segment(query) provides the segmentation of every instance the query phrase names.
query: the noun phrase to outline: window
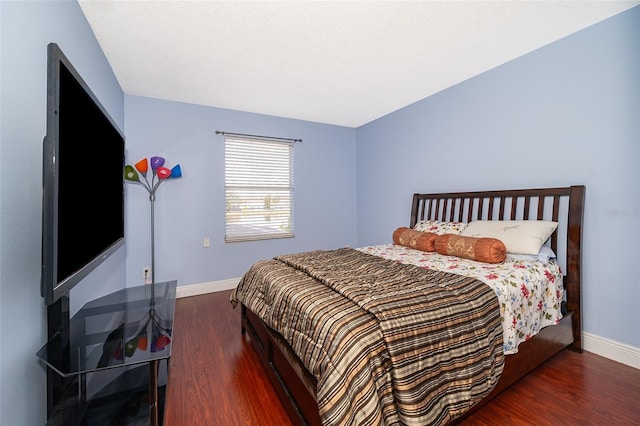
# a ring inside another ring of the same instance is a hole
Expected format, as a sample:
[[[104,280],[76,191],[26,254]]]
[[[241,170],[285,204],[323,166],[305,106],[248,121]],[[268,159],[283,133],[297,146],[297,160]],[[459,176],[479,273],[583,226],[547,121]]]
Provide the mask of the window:
[[[294,237],[293,192],[293,143],[247,138],[225,137],[225,182],[226,218],[225,241],[229,242]]]

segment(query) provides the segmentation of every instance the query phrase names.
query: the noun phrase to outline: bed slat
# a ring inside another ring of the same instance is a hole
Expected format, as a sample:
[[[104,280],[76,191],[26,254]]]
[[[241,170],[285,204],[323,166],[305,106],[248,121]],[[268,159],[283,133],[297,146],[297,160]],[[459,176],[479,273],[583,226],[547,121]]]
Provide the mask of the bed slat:
[[[500,220],[504,220],[504,209],[506,201],[504,196],[503,196],[499,198],[500,200],[499,219]]]
[[[515,220],[517,211],[517,198],[512,198],[511,205],[511,209],[510,220]]]

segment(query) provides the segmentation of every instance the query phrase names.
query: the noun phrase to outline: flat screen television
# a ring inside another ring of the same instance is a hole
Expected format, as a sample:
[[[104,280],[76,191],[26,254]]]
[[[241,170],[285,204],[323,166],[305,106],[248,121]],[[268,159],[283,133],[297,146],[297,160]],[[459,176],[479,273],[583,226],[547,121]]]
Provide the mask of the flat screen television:
[[[46,135],[43,142],[43,197],[41,293],[47,306],[53,304],[124,244],[124,158],[125,140],[122,133],[93,93],[57,45],[50,42],[47,52],[47,104]]]

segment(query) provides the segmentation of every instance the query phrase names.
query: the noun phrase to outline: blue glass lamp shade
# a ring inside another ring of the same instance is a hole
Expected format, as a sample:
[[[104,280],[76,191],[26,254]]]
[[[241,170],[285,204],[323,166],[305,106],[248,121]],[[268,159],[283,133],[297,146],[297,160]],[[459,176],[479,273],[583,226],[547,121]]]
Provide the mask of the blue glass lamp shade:
[[[182,175],[181,168],[179,164],[177,164],[171,169],[171,173],[170,177],[173,178],[180,178]]]

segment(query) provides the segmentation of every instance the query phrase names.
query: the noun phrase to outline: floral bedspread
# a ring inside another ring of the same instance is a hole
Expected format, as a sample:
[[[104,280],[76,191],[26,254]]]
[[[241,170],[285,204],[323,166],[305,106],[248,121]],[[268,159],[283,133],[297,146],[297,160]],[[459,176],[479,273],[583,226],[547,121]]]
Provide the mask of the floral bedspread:
[[[536,261],[507,259],[503,264],[489,264],[431,252],[425,252],[393,244],[385,244],[358,248],[360,251],[399,262],[475,278],[489,285],[495,292],[499,299],[503,329],[504,354],[512,354],[517,352],[519,344],[535,335],[545,326],[557,324],[562,317],[561,304],[563,293],[562,273],[559,266],[553,260],[546,264]]]

